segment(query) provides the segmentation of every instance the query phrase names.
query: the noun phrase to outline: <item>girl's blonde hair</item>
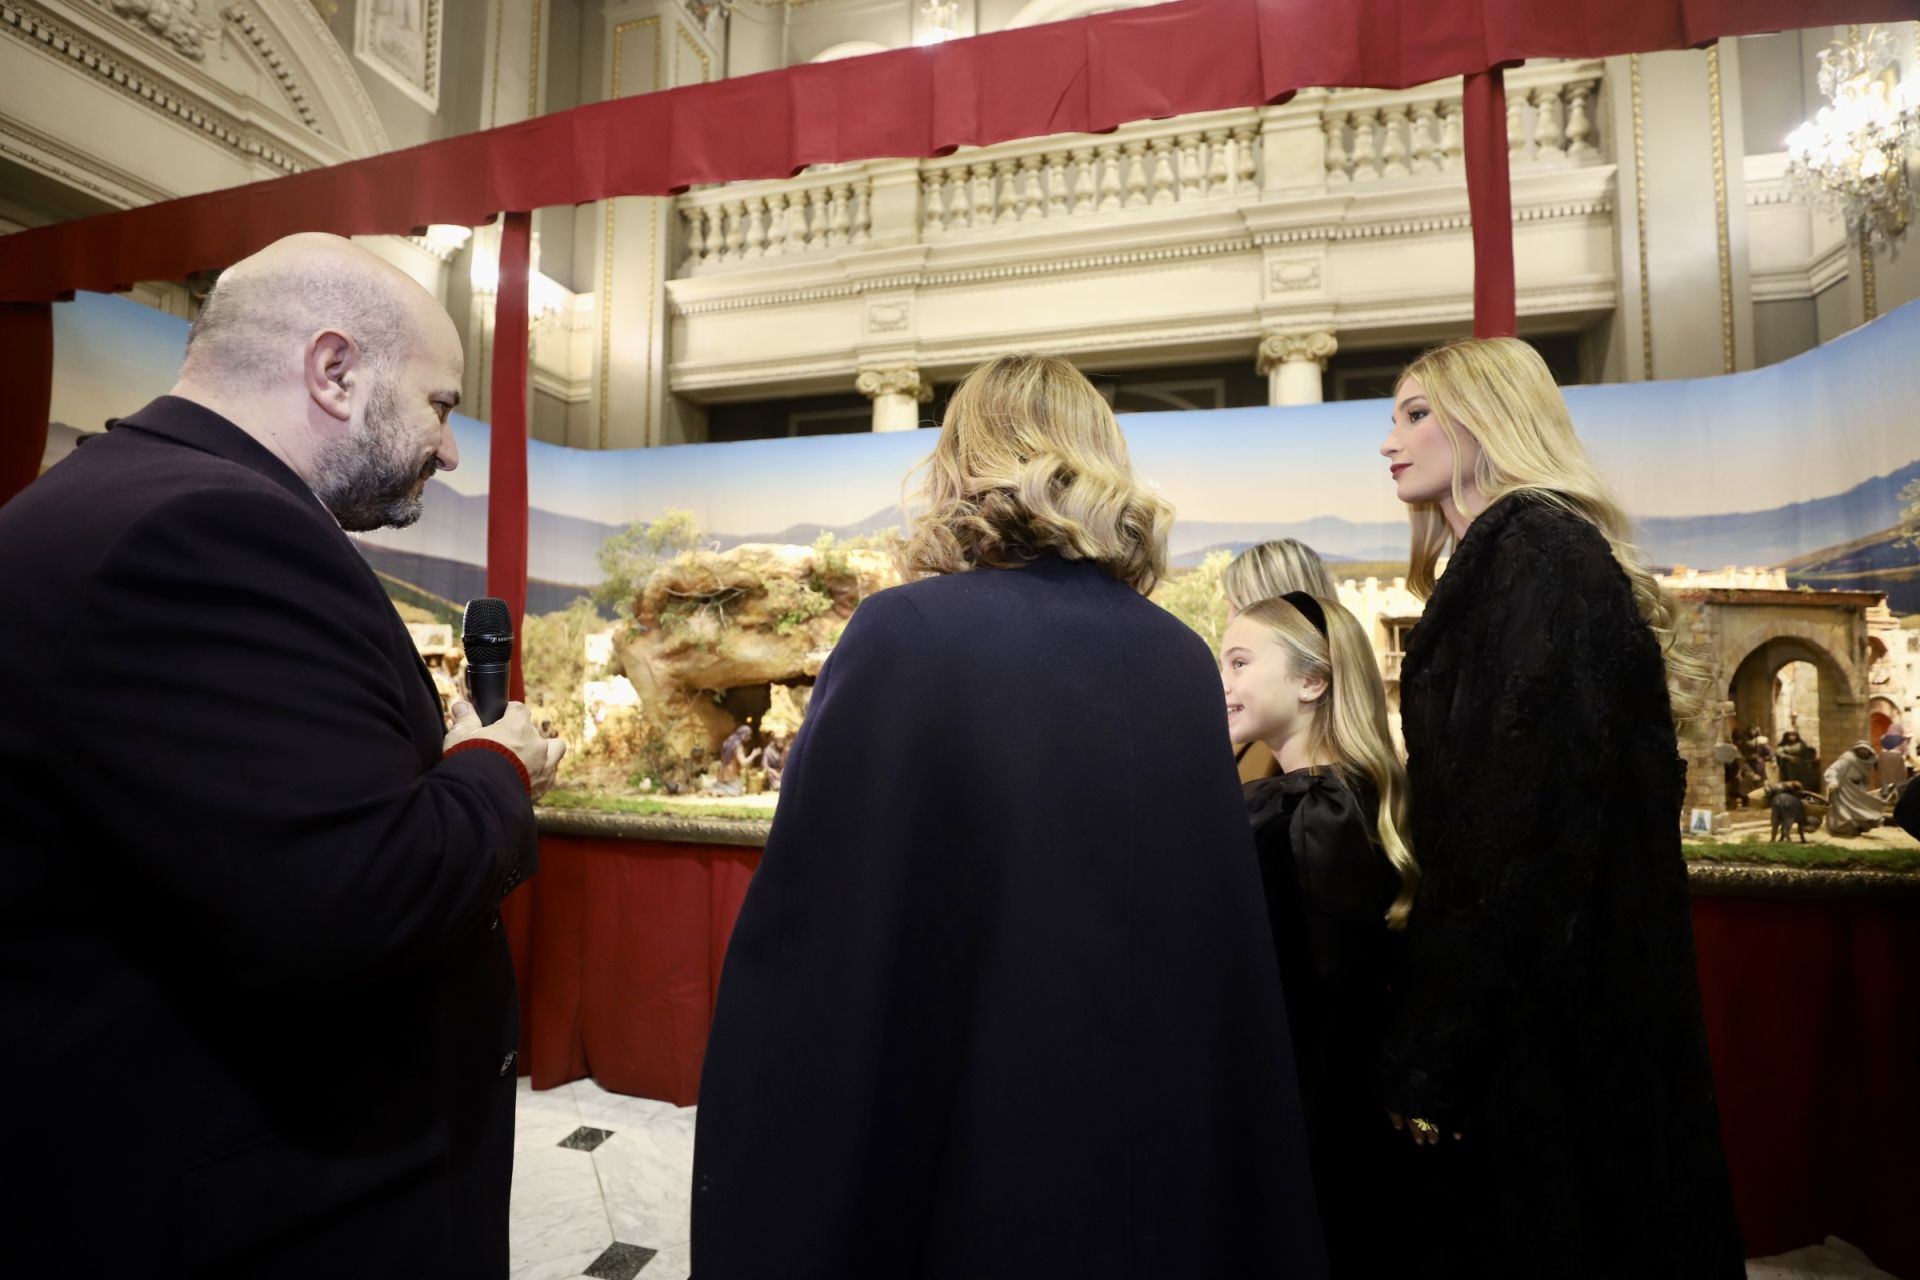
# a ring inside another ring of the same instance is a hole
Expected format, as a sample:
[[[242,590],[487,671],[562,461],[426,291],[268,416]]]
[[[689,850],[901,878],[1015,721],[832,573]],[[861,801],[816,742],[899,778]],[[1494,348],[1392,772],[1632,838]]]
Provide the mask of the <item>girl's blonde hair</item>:
[[[1632,521],[1600,476],[1575,431],[1566,403],[1544,361],[1532,347],[1515,337],[1458,340],[1426,352],[1407,367],[1400,380],[1417,379],[1456,456],[1452,492],[1456,509],[1471,519],[1463,499],[1468,480],[1459,464],[1459,430],[1468,430],[1481,448],[1470,480],[1487,506],[1510,493],[1529,492],[1590,523],[1604,536],[1630,584],[1637,610],[1656,636],[1664,658],[1675,720],[1684,723],[1702,714],[1709,671],[1705,663],[1679,640],[1674,600],[1642,562],[1632,539]],[[1424,599],[1434,589],[1436,561],[1455,541],[1438,503],[1412,504],[1409,589]]]
[[[1221,581],[1230,608],[1237,613],[1259,601],[1297,590],[1328,598],[1337,598],[1337,588],[1323,560],[1312,548],[1295,539],[1283,538],[1257,544],[1236,556],[1223,571]]]
[[[1390,737],[1384,685],[1371,646],[1360,622],[1333,597],[1310,593],[1319,604],[1328,627],[1324,638],[1297,606],[1283,598],[1268,598],[1250,605],[1240,616],[1268,628],[1286,649],[1296,675],[1323,680],[1328,690],[1319,703],[1309,732],[1308,751],[1312,758],[1333,760],[1335,770],[1350,791],[1360,778],[1370,782],[1379,801],[1376,823],[1377,840],[1400,878],[1401,888],[1385,915],[1389,929],[1405,929],[1421,874],[1411,848],[1408,821],[1409,780]]]
[[[915,471],[924,473],[919,500],[925,507],[899,553],[908,575],[959,573],[977,566],[1014,567],[1048,550],[1069,559],[1086,559],[1146,595],[1166,573],[1166,540],[1174,509],[1135,481],[1125,440],[1108,405],[1089,381],[1063,358],[1013,354],[986,362],[969,373],[952,394],[936,447]]]

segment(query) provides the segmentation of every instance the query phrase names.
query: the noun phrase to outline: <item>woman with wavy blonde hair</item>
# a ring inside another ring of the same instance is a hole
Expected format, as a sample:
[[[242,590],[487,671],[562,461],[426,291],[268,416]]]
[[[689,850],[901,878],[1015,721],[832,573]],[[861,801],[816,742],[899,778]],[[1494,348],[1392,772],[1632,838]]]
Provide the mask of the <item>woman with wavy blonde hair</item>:
[[[1440,346],[1409,365],[1396,390],[1392,430],[1383,446],[1399,497],[1413,508],[1412,586],[1429,599],[1402,661],[1401,708],[1422,874],[1383,1052],[1382,1085],[1390,1117],[1439,1160],[1422,1256],[1432,1275],[1490,1277],[1740,1277],[1744,1270],[1721,1144],[1697,984],[1679,820],[1686,785],[1674,721],[1699,703],[1698,662],[1678,641],[1672,603],[1631,549],[1628,518],[1598,478],[1545,363],[1525,342],[1499,337]],[[1449,546],[1452,559],[1436,583],[1436,559]]]
[[[1143,596],[1163,570],[1170,509],[1134,478],[1118,423],[1093,387],[1064,360],[1010,355],[975,369],[954,394],[924,478],[924,509],[902,552],[918,579],[865,599],[825,664],[785,767],[773,830],[730,941],[702,1078],[693,1199],[694,1271],[745,1280],[803,1275],[869,1280],[914,1276],[1323,1275],[1324,1266],[1282,994],[1211,656],[1199,635]]]
[[[1322,557],[1305,543],[1293,538],[1278,538],[1254,545],[1236,555],[1222,573],[1221,583],[1228,605],[1229,621],[1255,603],[1294,591],[1302,591],[1327,599],[1338,599],[1337,587]]]
[[[1262,741],[1271,749],[1282,771],[1244,787],[1301,1081],[1317,1195],[1333,1276],[1399,1275],[1403,1251],[1394,1233],[1380,1231],[1379,1204],[1397,1198],[1384,1187],[1403,1152],[1392,1144],[1371,1085],[1383,1024],[1395,934],[1406,928],[1420,873],[1407,839],[1408,782],[1388,729],[1385,690],[1368,637],[1358,620],[1332,597],[1296,591],[1257,601],[1231,621],[1222,642],[1221,667],[1231,737],[1237,742]]]

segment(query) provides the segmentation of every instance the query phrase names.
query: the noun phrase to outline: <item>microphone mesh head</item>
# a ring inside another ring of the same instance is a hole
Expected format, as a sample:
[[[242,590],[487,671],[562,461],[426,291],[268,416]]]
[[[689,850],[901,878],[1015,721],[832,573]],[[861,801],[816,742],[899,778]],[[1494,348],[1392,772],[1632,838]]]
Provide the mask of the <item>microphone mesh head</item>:
[[[505,600],[486,597],[473,599],[466,606],[463,617],[463,645],[469,663],[504,663],[511,659],[513,641],[511,616]]]

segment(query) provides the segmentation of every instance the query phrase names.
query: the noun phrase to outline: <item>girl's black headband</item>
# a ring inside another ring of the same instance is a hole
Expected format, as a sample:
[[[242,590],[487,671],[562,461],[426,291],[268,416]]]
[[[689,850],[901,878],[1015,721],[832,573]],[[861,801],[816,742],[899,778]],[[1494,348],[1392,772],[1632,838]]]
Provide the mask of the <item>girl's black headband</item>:
[[[1329,639],[1328,626],[1324,610],[1319,601],[1309,593],[1301,591],[1285,592],[1280,598],[1286,601],[1305,617],[1320,635],[1325,639]]]

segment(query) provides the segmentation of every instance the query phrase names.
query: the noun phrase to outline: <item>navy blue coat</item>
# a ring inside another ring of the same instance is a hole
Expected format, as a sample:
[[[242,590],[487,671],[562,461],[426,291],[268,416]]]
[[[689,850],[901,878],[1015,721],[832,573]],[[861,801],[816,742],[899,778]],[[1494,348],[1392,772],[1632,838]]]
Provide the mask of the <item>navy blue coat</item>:
[[[786,772],[773,833],[730,942],[702,1081],[693,1196],[694,1273],[698,1280],[1086,1277],[1168,1274],[1192,1279],[1325,1274],[1286,1023],[1258,873],[1225,726],[1222,688],[1206,645],[1178,620],[1091,564],[1047,556],[1019,569],[982,569],[886,590],[863,602],[822,673]]]
[[[8,1040],[0,1076],[0,1146],[17,1172],[1,1213],[10,1275],[68,1274],[97,1241],[103,1220],[146,1275],[504,1277],[517,1015],[511,964],[494,906],[537,858],[531,804],[511,763],[485,750],[441,759],[444,725],[431,681],[375,575],[299,477],[229,421],[188,401],[165,396],[91,441],[0,510],[0,705],[0,1021]]]

